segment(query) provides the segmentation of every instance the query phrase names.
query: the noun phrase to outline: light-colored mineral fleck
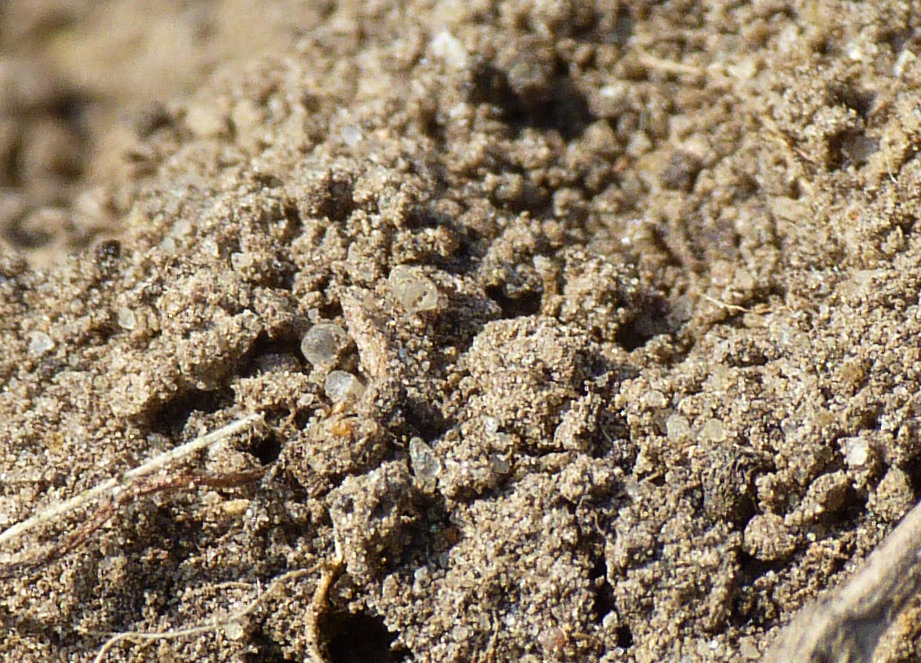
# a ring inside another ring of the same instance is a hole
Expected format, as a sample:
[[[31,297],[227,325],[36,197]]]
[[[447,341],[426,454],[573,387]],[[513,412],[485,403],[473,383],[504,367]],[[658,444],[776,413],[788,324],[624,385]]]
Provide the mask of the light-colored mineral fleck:
[[[433,490],[442,466],[440,462],[433,450],[425,441],[418,437],[413,437],[409,443],[409,453],[411,468],[416,478],[422,485],[425,490]]]
[[[446,65],[456,70],[459,70],[466,66],[468,59],[468,54],[462,43],[448,31],[444,29],[435,35],[430,44],[431,51],[434,56],[444,61]]]
[[[361,381],[355,376],[348,372],[340,370],[333,370],[327,376],[325,382],[325,392],[330,401],[337,403],[353,400],[357,400],[362,394],[365,388]]]
[[[255,262],[255,257],[251,252],[247,252],[235,252],[231,254],[230,259],[232,268],[237,272],[244,272],[252,267]]]
[[[29,339],[29,352],[36,355],[44,354],[54,348],[54,343],[52,339],[47,333],[40,331],[35,331],[30,334]]]
[[[339,354],[347,348],[350,342],[350,338],[345,330],[337,323],[323,322],[311,327],[302,339],[300,348],[303,355],[312,365],[319,366],[333,362],[338,358]]]
[[[245,630],[239,622],[231,621],[224,624],[223,629],[229,640],[239,640],[245,636]]]
[[[508,459],[499,454],[490,454],[489,459],[489,464],[492,471],[500,475],[505,475],[509,473],[511,468],[511,465]]]
[[[660,391],[653,389],[647,391],[644,398],[647,406],[654,409],[659,409],[665,407],[667,404],[667,400],[664,394]]]
[[[129,331],[135,329],[137,325],[137,317],[133,310],[127,307],[120,307],[116,314],[116,319],[118,324],[121,328]]]
[[[725,440],[727,436],[726,428],[722,420],[715,418],[710,418],[704,423],[699,432],[699,438],[703,441],[719,442]]]
[[[676,413],[669,416],[665,422],[667,437],[671,440],[680,440],[685,439],[690,436],[690,426],[688,420],[682,415]]]
[[[438,290],[435,284],[419,270],[403,265],[392,267],[388,280],[391,291],[396,299],[405,310],[410,313],[435,310],[438,306]]]
[[[847,440],[844,444],[846,456],[845,459],[849,468],[853,470],[860,469],[866,466],[870,460],[870,451],[869,446],[866,440],[860,437],[854,437]]]
[[[344,143],[349,147],[355,147],[363,138],[363,132],[359,126],[349,125],[341,129],[340,134]]]

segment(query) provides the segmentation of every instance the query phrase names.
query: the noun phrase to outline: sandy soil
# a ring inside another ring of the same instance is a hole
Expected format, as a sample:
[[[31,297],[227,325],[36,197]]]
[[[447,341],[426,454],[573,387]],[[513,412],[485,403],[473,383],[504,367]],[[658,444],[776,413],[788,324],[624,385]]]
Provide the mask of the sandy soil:
[[[0,18],[0,531],[111,479],[109,489],[16,537],[0,538],[0,655],[17,661],[758,661],[784,624],[811,598],[848,578],[913,504],[921,484],[921,275],[919,113],[921,13],[900,2],[665,2],[277,2],[258,12],[244,2],[8,0]],[[921,658],[921,602],[894,624],[875,660],[890,663]],[[142,476],[131,470],[240,419],[237,429]]]

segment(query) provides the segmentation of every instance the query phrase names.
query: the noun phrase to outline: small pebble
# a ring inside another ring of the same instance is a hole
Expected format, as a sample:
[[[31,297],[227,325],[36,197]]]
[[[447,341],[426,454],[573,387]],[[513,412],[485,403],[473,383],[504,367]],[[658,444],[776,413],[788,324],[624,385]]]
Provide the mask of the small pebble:
[[[845,445],[846,455],[845,460],[849,468],[853,470],[861,469],[869,464],[871,451],[866,440],[860,437],[854,437],[845,441]]]
[[[43,354],[54,348],[54,343],[51,337],[46,333],[39,331],[35,331],[30,334],[28,348],[30,353],[37,355]]]
[[[665,420],[666,431],[667,437],[671,440],[675,441],[685,439],[690,436],[690,426],[687,419],[683,415],[677,414],[672,414]]]
[[[244,637],[245,631],[242,625],[234,620],[223,625],[223,629],[229,640],[239,640]]]
[[[714,418],[710,418],[704,423],[699,432],[699,439],[703,441],[719,442],[725,440],[727,436],[726,428],[721,420]]]
[[[361,128],[353,125],[342,127],[340,134],[344,143],[349,147],[355,147],[363,138],[363,134]]]
[[[338,324],[326,322],[322,322],[311,327],[303,337],[300,348],[303,355],[312,365],[318,366],[335,361],[341,352],[347,348],[351,340],[346,331]]]
[[[744,530],[742,547],[745,552],[760,561],[769,562],[786,559],[795,551],[797,543],[795,537],[779,515],[769,513],[756,515],[749,521]]]
[[[232,268],[238,273],[245,272],[251,268],[256,262],[256,258],[252,252],[235,252],[231,254],[230,259]]]
[[[425,441],[417,437],[413,437],[409,443],[409,452],[410,462],[414,475],[426,490],[434,489],[435,483],[442,468],[439,460],[432,449]]]
[[[645,393],[644,397],[647,407],[654,409],[664,408],[668,403],[668,402],[664,394],[658,390],[652,389]]]
[[[435,310],[438,306],[438,290],[434,283],[420,272],[408,266],[399,265],[392,268],[388,280],[389,285],[394,296],[404,309],[409,313]]]
[[[117,310],[116,319],[118,324],[121,328],[129,331],[135,329],[137,325],[137,317],[133,310],[126,307],[122,307]]]
[[[348,372],[340,370],[333,370],[327,376],[325,382],[325,392],[328,398],[334,403],[338,403],[358,399],[364,391],[365,387],[357,377]]]

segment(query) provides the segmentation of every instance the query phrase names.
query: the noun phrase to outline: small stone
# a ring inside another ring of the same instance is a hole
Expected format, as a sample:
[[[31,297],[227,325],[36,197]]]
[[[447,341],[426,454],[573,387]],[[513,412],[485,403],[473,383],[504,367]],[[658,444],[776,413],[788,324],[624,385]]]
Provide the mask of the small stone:
[[[54,341],[46,332],[36,331],[30,334],[28,348],[30,353],[37,355],[43,354],[54,348]]]
[[[333,370],[327,375],[325,383],[325,391],[328,398],[334,403],[345,402],[351,400],[357,400],[363,394],[365,387],[357,377],[348,372],[340,370]]]
[[[446,65],[452,69],[457,70],[464,68],[467,64],[468,58],[468,54],[462,43],[447,30],[443,29],[435,35],[430,44],[431,51],[434,56],[444,61]]]
[[[645,393],[644,397],[645,403],[649,408],[656,409],[664,408],[667,404],[667,400],[664,394],[657,390],[653,389]]]
[[[833,514],[839,511],[845,504],[850,481],[845,471],[837,471],[819,476],[813,481],[799,506],[790,516],[790,522],[796,525],[815,522],[828,514]]]
[[[349,147],[355,147],[363,138],[363,134],[361,128],[353,125],[342,127],[340,134],[344,143]]]
[[[228,639],[233,640],[241,640],[245,635],[245,630],[241,624],[235,621],[224,623],[223,629]]]
[[[425,441],[417,437],[413,437],[409,443],[409,451],[410,463],[413,473],[422,486],[426,490],[433,490],[442,468],[441,463],[430,446]]]
[[[494,473],[501,475],[507,475],[510,471],[511,465],[509,461],[500,454],[490,454],[488,462],[489,462],[490,468]]]
[[[868,504],[870,510],[888,522],[893,523],[901,519],[913,505],[915,501],[915,494],[909,476],[902,470],[896,467],[890,467],[876,489],[871,495]]]
[[[849,468],[853,470],[861,469],[865,467],[869,464],[871,451],[866,440],[860,437],[855,437],[847,439],[844,444],[846,456],[845,460]]]
[[[438,308],[438,290],[434,283],[420,272],[408,266],[399,265],[392,269],[388,278],[388,282],[394,296],[404,309],[409,313],[434,310]]]
[[[339,324],[324,322],[312,326],[303,337],[300,348],[303,355],[315,367],[334,362],[349,345],[351,340],[346,331]]]
[[[121,328],[129,331],[135,329],[137,325],[137,317],[133,310],[127,307],[120,307],[116,314],[116,321]]]
[[[796,550],[796,539],[779,515],[769,513],[756,515],[749,521],[744,529],[742,547],[745,552],[758,560],[768,562],[782,560],[788,558]]]
[[[250,252],[233,252],[230,257],[231,265],[234,270],[239,273],[245,272],[253,267],[256,261],[254,254]]]
[[[705,441],[718,442],[726,439],[727,435],[726,429],[721,419],[711,418],[705,422],[701,428],[698,436],[700,440]]]
[[[685,439],[689,437],[691,432],[689,422],[683,415],[677,414],[672,414],[666,419],[665,424],[667,437],[673,441],[677,441]]]

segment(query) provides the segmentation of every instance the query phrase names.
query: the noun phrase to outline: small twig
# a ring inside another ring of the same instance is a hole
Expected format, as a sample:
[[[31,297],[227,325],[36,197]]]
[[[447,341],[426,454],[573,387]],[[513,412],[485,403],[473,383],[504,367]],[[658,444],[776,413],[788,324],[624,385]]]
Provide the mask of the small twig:
[[[785,663],[793,660],[803,663],[862,663],[870,661],[881,637],[921,588],[921,504],[915,506],[869,557],[861,570],[842,586],[802,610],[785,629],[765,660],[774,663]]]
[[[308,569],[301,569],[288,572],[276,577],[263,592],[241,609],[227,614],[220,618],[215,617],[207,624],[203,624],[195,627],[157,632],[127,632],[116,634],[103,644],[94,659],[94,663],[101,663],[108,651],[121,642],[127,640],[132,640],[138,642],[185,638],[194,636],[214,631],[232,622],[239,621],[253,612],[273,593],[289,580],[313,573],[322,565],[318,564]],[[324,586],[325,575],[319,580],[315,594],[315,599],[318,594],[322,593],[325,601],[325,594],[328,590],[329,581]],[[323,663],[323,659],[319,658],[317,663]]]

